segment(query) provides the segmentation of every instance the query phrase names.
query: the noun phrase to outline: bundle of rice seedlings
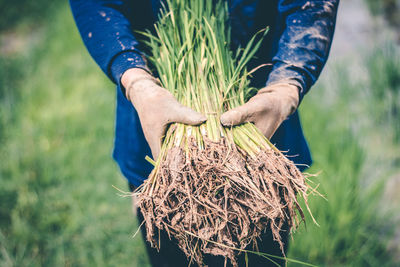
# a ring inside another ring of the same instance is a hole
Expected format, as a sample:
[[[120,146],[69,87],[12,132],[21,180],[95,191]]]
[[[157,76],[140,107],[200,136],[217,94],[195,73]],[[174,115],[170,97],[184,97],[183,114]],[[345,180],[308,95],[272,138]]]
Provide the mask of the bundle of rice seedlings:
[[[156,34],[145,33],[152,54],[150,58],[158,73],[162,86],[168,90],[183,104],[207,116],[208,120],[200,126],[189,126],[175,123],[170,126],[166,134],[160,154],[149,177],[136,192],[138,203],[144,218],[148,241],[155,247],[159,247],[158,240],[159,231],[166,231],[170,237],[174,237],[185,254],[202,266],[204,254],[220,255],[230,260],[233,265],[237,266],[237,255],[250,245],[256,250],[258,237],[267,229],[271,229],[274,239],[283,247],[280,232],[285,221],[291,227],[298,225],[305,217],[295,195],[301,195],[307,203],[307,185],[304,177],[297,167],[270,143],[253,124],[248,123],[230,128],[222,127],[219,120],[221,114],[227,110],[244,104],[250,92],[248,77],[251,73],[246,69],[246,65],[253,56],[261,43],[265,30],[250,40],[247,46],[232,53],[230,46],[230,32],[227,5],[219,1],[195,0],[168,0],[155,27]]]

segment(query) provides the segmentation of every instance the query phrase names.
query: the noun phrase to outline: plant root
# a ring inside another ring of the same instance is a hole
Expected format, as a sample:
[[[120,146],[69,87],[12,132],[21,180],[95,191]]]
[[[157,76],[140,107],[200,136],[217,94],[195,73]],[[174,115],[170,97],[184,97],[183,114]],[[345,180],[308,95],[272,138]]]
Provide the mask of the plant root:
[[[199,149],[194,139],[189,141],[187,148],[174,147],[169,149],[157,172],[152,174],[156,179],[147,179],[137,193],[139,206],[144,217],[147,235],[147,239],[153,247],[159,247],[158,240],[159,231],[165,231],[176,239],[180,248],[200,266],[204,265],[203,260],[203,254],[219,255],[229,259],[234,266],[238,266],[237,255],[244,249],[250,245],[257,249],[257,240],[264,231],[269,228],[273,235],[274,240],[278,242],[282,251],[284,246],[280,235],[284,222],[288,223],[291,228],[297,226],[305,217],[295,195],[300,194],[307,203],[307,192],[308,188],[303,175],[294,164],[282,154],[271,149],[261,150],[256,157],[251,157],[239,148],[231,145],[223,138],[217,143],[205,138],[203,149]]]

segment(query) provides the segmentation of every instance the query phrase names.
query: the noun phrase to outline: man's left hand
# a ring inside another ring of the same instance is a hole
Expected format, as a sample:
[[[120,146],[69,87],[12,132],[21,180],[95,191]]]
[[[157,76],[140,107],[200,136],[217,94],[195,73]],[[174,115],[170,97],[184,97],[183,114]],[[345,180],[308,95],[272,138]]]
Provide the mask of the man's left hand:
[[[272,136],[283,121],[297,109],[299,102],[299,88],[295,85],[284,83],[278,83],[266,87],[262,89],[245,104],[236,108],[230,110],[221,115],[220,121],[223,126],[233,126],[248,122],[252,122],[267,138],[271,138]]]

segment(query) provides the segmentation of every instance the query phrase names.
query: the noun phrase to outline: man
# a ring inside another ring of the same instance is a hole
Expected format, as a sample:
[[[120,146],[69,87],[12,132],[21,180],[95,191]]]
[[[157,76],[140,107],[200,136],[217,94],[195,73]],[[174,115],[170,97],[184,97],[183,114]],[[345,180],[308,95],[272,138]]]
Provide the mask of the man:
[[[249,69],[265,63],[271,63],[270,67],[258,70],[252,78],[252,85],[261,90],[244,105],[229,111],[221,116],[221,123],[226,126],[236,125],[248,121],[252,122],[281,150],[296,156],[291,159],[303,170],[311,164],[311,156],[302,131],[297,108],[302,99],[317,79],[327,59],[333,35],[339,0],[228,0],[232,33],[232,48],[244,46],[254,33],[268,26],[270,30],[258,53],[249,65]],[[160,0],[70,0],[71,8],[83,40],[91,55],[100,67],[117,86],[117,105],[115,146],[113,156],[133,189],[141,184],[153,168],[144,158],[151,153],[155,159],[159,153],[162,138],[169,123],[178,122],[197,126],[206,120],[204,116],[178,103],[168,91],[159,86],[146,64],[145,56],[149,52],[140,44],[134,31],[152,30],[162,4]],[[187,266],[188,262],[175,243],[162,235],[160,252],[146,246],[153,266]],[[267,231],[259,243],[259,250],[266,253],[282,256],[278,245]],[[249,256],[249,266],[266,266],[269,262],[260,257]],[[209,266],[219,266],[223,264],[223,259],[211,256],[204,259]],[[283,231],[282,236],[287,248],[288,235],[287,231]],[[244,255],[239,261],[244,265]],[[139,221],[143,219],[138,212]]]

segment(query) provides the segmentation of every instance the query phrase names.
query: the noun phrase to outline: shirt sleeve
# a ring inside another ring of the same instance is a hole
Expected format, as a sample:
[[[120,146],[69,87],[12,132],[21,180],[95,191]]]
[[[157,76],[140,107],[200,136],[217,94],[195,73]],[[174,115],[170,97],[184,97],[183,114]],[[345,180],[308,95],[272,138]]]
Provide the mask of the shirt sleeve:
[[[120,85],[120,80],[122,75],[127,69],[136,67],[147,70],[146,63],[143,54],[138,48],[138,43],[132,31],[131,23],[127,15],[131,7],[128,1],[106,0],[70,0],[71,9],[76,23],[84,43],[90,54],[103,71],[114,83]]]
[[[278,7],[279,17],[282,24],[283,30],[278,42],[276,52],[273,56],[272,61],[273,68],[268,77],[267,85],[284,81],[299,86],[300,101],[318,78],[327,60],[333,37],[339,0],[311,0],[307,1],[291,0],[280,0]]]

